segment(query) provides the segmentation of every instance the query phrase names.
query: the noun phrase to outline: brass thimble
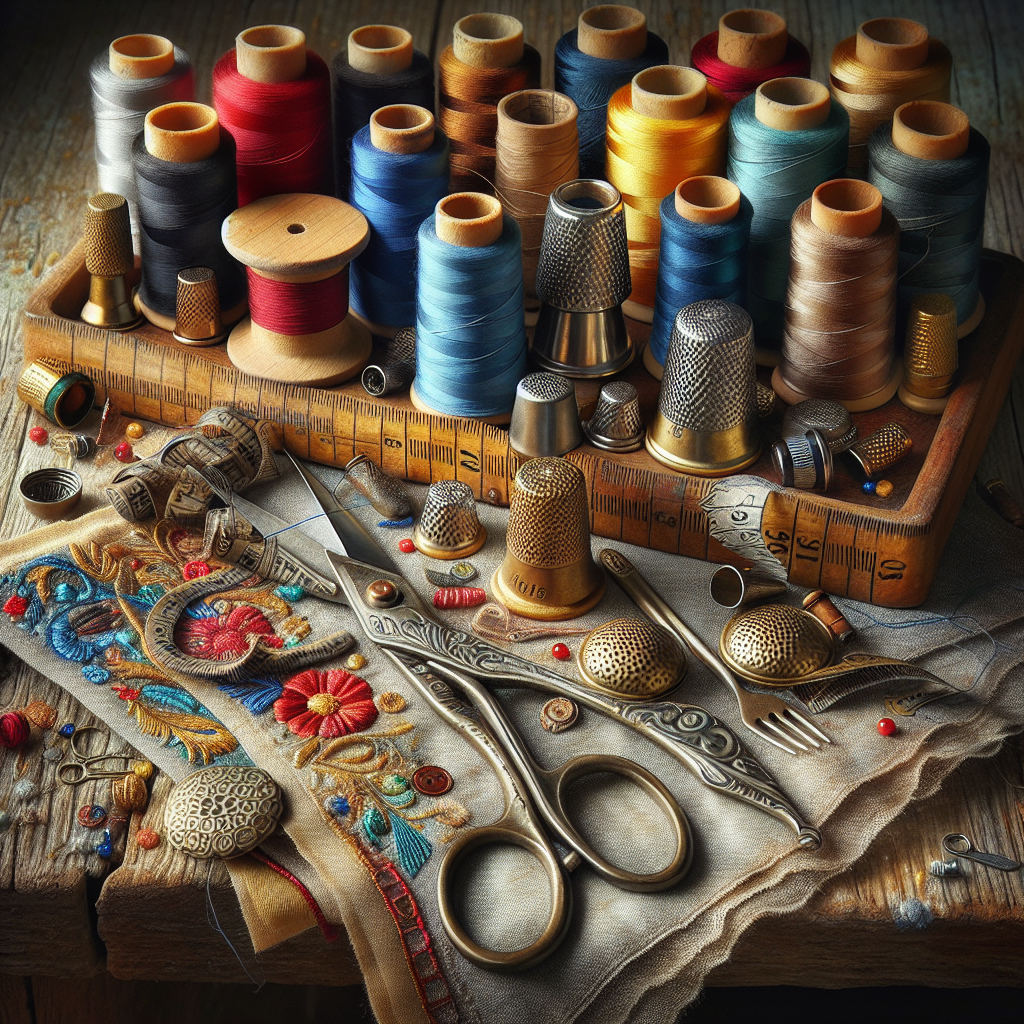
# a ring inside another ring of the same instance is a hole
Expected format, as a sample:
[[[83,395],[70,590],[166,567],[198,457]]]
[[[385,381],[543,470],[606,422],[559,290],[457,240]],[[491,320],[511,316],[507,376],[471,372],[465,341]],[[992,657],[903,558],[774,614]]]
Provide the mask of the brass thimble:
[[[136,312],[127,279],[134,266],[129,207],[125,197],[112,193],[98,193],[88,200],[85,218],[85,265],[91,276],[89,297],[81,312],[81,319],[95,326],[110,330],[127,330],[141,323],[142,317]]]
[[[640,449],[644,441],[644,426],[640,411],[638,395],[635,386],[625,381],[615,381],[601,387],[594,413],[583,425],[583,430],[589,442],[596,447],[609,451],[628,452]]]
[[[372,396],[380,397],[408,387],[415,376],[415,327],[407,327],[400,329],[384,350],[382,358],[369,364],[363,369],[360,380],[365,391]]]
[[[938,414],[944,409],[958,364],[957,311],[953,299],[945,294],[925,294],[915,296],[910,306],[904,353],[904,377],[898,393],[902,402],[914,410],[928,414]]]
[[[577,656],[577,664],[584,681],[593,688],[629,700],[647,700],[657,698],[677,686],[685,674],[687,665],[684,650],[667,630],[649,620],[635,617],[626,617],[613,620],[595,628],[584,639]]]
[[[755,387],[757,413],[759,420],[767,420],[772,418],[781,410],[782,403],[775,391],[770,387],[758,381]]]
[[[454,480],[443,480],[433,483],[429,488],[420,520],[414,530],[413,539],[418,550],[429,557],[448,560],[466,557],[478,551],[487,540],[487,532],[478,519],[472,490],[467,484]]]
[[[219,294],[216,276],[210,267],[193,267],[180,270],[177,279],[175,338],[185,344],[198,347],[213,345],[223,340],[227,333],[222,324]]]
[[[603,596],[606,586],[604,574],[591,555],[588,500],[584,475],[575,465],[561,458],[538,458],[525,463],[518,471],[510,501],[506,555],[491,581],[494,597],[512,611],[530,619],[555,620],[575,618],[590,610]]]
[[[913,446],[912,439],[903,426],[896,422],[888,422],[850,447],[849,452],[860,466],[868,480],[894,465],[909,453]]]

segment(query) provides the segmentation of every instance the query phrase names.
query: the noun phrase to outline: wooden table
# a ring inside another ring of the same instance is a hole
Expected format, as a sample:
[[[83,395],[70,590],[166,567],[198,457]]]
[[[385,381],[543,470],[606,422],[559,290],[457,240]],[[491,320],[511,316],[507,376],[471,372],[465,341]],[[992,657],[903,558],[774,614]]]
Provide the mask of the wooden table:
[[[11,537],[35,525],[9,487],[46,456],[26,439],[32,418],[13,390],[22,365],[19,313],[36,281],[80,236],[84,200],[96,187],[88,80],[88,64],[114,37],[134,32],[160,32],[192,56],[200,99],[209,99],[212,65],[247,25],[282,22],[301,26],[312,49],[329,61],[354,27],[371,22],[402,24],[412,31],[416,46],[437,58],[458,18],[483,7],[515,14],[526,24],[526,37],[543,53],[545,85],[551,86],[553,44],[574,22],[581,7],[571,3],[455,0],[360,0],[340,5],[323,0],[156,4],[37,2],[3,9],[0,68],[0,242],[0,377],[0,536]],[[983,870],[957,881],[938,882],[927,875],[937,838],[950,831],[970,830],[980,845],[1024,858],[1024,831],[1019,802],[1022,765],[1019,739],[990,761],[965,763],[934,798],[912,806],[883,832],[855,868],[828,886],[797,916],[760,922],[743,936],[730,962],[710,975],[711,985],[785,984],[826,987],[908,984],[942,986],[1021,985],[1020,950],[1024,934],[1024,880]],[[60,786],[42,800],[42,820],[0,840],[0,1020],[111,1020],[139,994],[111,979],[244,982],[240,966],[206,921],[207,882],[222,927],[237,947],[250,948],[225,869],[198,864],[167,848],[143,870],[130,849],[124,864],[103,880],[90,879],[71,861],[48,855],[63,842],[81,797]],[[977,5],[966,18],[961,3],[912,1],[882,12],[864,2],[806,4],[785,0],[773,4],[814,54],[814,77],[824,81],[830,47],[868,17],[893,12],[925,22],[954,52],[953,98],[993,143],[985,245],[1023,256],[1024,206],[1020,182],[1023,62],[1014,0]],[[356,985],[361,978],[344,940],[329,948],[313,930],[259,957],[259,969],[268,981],[308,985]],[[1024,372],[1019,364],[978,475],[1002,477],[1019,500],[1024,492]],[[729,3],[638,2],[653,29],[669,41],[671,59],[686,64],[691,43],[713,28]],[[33,696],[57,706],[60,720],[91,721],[68,696],[12,657],[0,678],[0,707],[18,706]],[[928,902],[935,920],[923,930],[896,931],[890,907],[912,895]],[[8,799],[14,754],[0,753],[0,807]],[[158,819],[170,782],[158,777],[146,821]],[[202,997],[211,1020],[217,1005]]]

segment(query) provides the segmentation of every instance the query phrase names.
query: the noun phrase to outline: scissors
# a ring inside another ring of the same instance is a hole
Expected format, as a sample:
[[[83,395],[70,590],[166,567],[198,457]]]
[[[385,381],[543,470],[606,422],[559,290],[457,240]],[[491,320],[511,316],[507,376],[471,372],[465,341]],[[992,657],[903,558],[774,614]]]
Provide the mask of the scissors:
[[[76,730],[72,735],[70,741],[70,750],[73,761],[61,764],[57,771],[58,778],[61,782],[70,786],[76,786],[84,782],[96,780],[121,778],[131,773],[130,767],[120,770],[99,769],[92,767],[98,763],[111,760],[119,760],[130,762],[135,759],[135,755],[121,754],[103,754],[88,756],[79,750],[77,743],[80,736],[87,732],[100,732],[96,727],[85,726]]]

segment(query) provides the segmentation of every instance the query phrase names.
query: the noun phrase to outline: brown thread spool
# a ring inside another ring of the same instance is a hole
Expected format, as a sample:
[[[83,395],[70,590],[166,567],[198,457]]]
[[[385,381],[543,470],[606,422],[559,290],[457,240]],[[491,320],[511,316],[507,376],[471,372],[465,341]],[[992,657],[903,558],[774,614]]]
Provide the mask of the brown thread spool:
[[[731,66],[752,69],[770,68],[783,62],[789,39],[786,20],[775,12],[758,9],[737,9],[720,16],[717,52],[718,59]]]
[[[803,607],[821,621],[840,642],[847,642],[856,635],[854,629],[824,591],[820,590],[814,590],[803,598]]]
[[[810,397],[836,399],[853,412],[881,407],[896,393],[902,370],[894,358],[894,332],[899,230],[894,217],[882,207],[881,195],[873,185],[852,179],[835,179],[818,186],[809,200],[800,205],[793,218],[790,271],[781,361],[771,377],[774,390],[791,406]]]

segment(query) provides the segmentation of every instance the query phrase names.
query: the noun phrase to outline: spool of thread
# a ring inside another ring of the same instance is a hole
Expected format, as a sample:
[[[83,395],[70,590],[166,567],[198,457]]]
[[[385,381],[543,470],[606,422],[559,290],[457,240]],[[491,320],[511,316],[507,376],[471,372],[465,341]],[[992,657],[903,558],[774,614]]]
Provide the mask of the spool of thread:
[[[682,307],[703,299],[721,299],[742,306],[746,306],[750,227],[753,210],[750,203],[734,182],[715,176],[697,176],[683,181],[661,204],[661,233],[657,288],[652,329],[643,357],[645,368],[660,381],[675,318]]]
[[[137,195],[132,162],[132,144],[137,134],[142,131],[146,114],[154,108],[171,102],[193,100],[195,95],[194,76],[188,55],[162,36],[136,33],[116,39],[91,63],[90,74],[95,132],[95,152],[100,191],[122,195],[128,200],[133,229],[137,235],[138,216]]]
[[[138,191],[142,271],[137,304],[148,320],[167,331],[174,331],[176,316],[177,276],[181,268],[208,266],[216,275],[224,322],[233,323],[243,315],[246,307],[244,278],[239,266],[226,252],[219,233],[222,221],[237,205],[235,146],[230,134],[221,131],[215,109],[198,103],[170,103],[147,113],[143,132],[136,137],[132,153]]]
[[[718,30],[698,40],[691,50],[691,65],[705,75],[709,83],[720,89],[731,103],[736,104],[763,83],[776,78],[809,77],[811,61],[810,53],[800,41],[789,35],[786,20],[775,12],[757,9],[737,9],[721,16]]]
[[[874,129],[880,124],[889,122],[898,107],[913,100],[927,99],[949,102],[952,61],[949,50],[938,40],[930,38],[926,27],[918,22],[902,18],[878,18],[862,23],[856,35],[840,41],[831,56],[829,83],[834,99],[846,109],[850,117],[850,145],[848,168],[850,173],[861,173],[868,163],[867,144]]]
[[[419,233],[416,342],[416,375],[409,396],[419,410],[479,419],[496,424],[509,422],[518,382],[526,373],[526,340],[522,314],[523,302],[520,229],[513,218],[503,214],[499,200],[479,193],[456,193],[438,202],[435,215],[422,223]]]
[[[754,210],[750,236],[750,271],[748,309],[755,324],[759,363],[777,364],[788,276],[790,226],[793,214],[820,183],[844,175],[848,149],[849,119],[843,107],[831,101],[826,86],[804,78],[780,78],[761,84],[754,94],[738,102],[730,117],[728,175],[749,199]]]
[[[454,27],[452,45],[445,48],[439,59],[439,122],[451,144],[451,191],[470,190],[490,192],[493,186],[496,160],[495,143],[498,125],[497,105],[507,94],[540,87],[540,56],[536,49],[524,43],[522,23],[513,17],[501,14],[473,14],[459,20]]]
[[[891,126],[879,124],[869,140],[868,180],[880,190],[886,205],[900,224],[900,276],[898,293],[897,336],[902,336],[913,299],[919,295],[937,293],[949,295],[956,305],[959,338],[978,326],[985,309],[978,287],[990,151],[989,144],[982,134],[970,126],[967,116],[953,105],[927,100],[908,103],[896,109]]]
[[[853,179],[837,179],[818,186],[811,198],[800,206],[793,217],[790,273],[781,359],[772,376],[772,388],[791,406],[811,397],[838,400],[851,411],[863,411],[884,405],[896,393],[902,370],[894,358],[894,331],[899,229],[894,217],[882,207],[882,195],[871,184]]]
[[[213,72],[213,102],[223,128],[235,139],[239,206],[245,205],[264,196],[286,193],[333,194],[334,180],[331,151],[330,77],[325,61],[307,48],[303,31],[284,25],[265,25],[246,29],[236,37],[236,48],[227,52],[217,63]]]
[[[348,199],[351,175],[349,153],[352,138],[362,128],[368,125],[373,112],[382,107],[403,104],[421,106],[434,113],[435,109],[433,64],[425,54],[413,48],[413,38],[407,30],[394,26],[377,24],[358,27],[348,35],[347,46],[334,57],[331,68],[334,91],[334,124],[336,187],[335,194],[342,199]]]
[[[366,247],[369,229],[364,215],[336,198],[309,194],[268,196],[233,212],[223,223],[223,240],[228,251],[248,268],[251,317],[237,325],[228,339],[227,352],[234,366],[257,377],[291,383],[328,385],[339,383],[357,374],[369,359],[372,339],[366,327],[348,315],[348,263]]]
[[[447,191],[449,172],[448,139],[435,129],[434,116],[425,108],[405,103],[381,108],[372,115],[369,125],[357,132],[352,141],[351,203],[367,220],[372,228],[368,245],[353,262],[351,270],[351,311],[377,335],[392,338],[400,328],[415,323],[416,283],[416,253],[418,229]]]
[[[577,106],[568,96],[548,90],[532,89],[514,93],[502,99],[497,108],[498,118],[496,145],[495,190],[505,212],[516,220],[521,230],[524,291],[528,306],[537,307],[536,276],[548,198],[559,185],[578,177],[578,159]]]
[[[725,170],[729,105],[720,91],[707,85],[703,74],[690,68],[664,65],[644,70],[611,97],[608,108],[607,149],[607,179],[618,188],[624,199],[633,291],[623,308],[627,316],[650,323],[653,319],[660,234],[660,203],[681,181],[694,176],[723,174]]]
[[[633,8],[619,5],[602,5],[585,10],[580,14],[577,27],[561,37],[556,45],[554,75],[555,89],[571,98],[579,109],[579,177],[602,179],[605,174],[605,140],[608,102],[612,95],[644,69],[669,63],[668,46],[661,37],[648,31],[645,14]]]

